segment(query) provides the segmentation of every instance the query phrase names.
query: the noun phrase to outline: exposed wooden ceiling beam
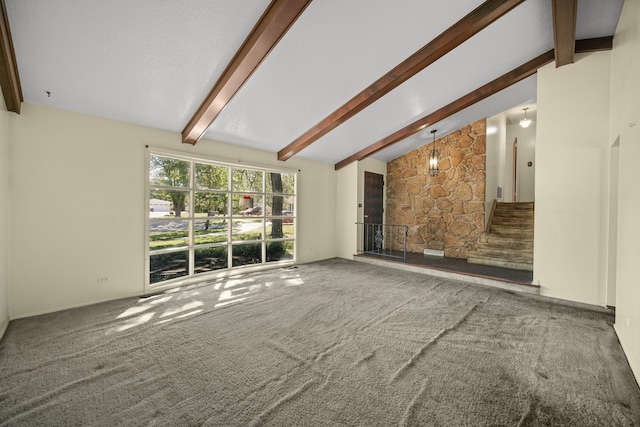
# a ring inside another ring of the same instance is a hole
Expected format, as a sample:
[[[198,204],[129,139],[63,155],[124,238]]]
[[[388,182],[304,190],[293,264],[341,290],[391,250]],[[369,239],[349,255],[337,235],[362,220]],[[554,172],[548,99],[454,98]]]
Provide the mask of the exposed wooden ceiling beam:
[[[555,59],[556,67],[566,65],[574,62],[577,10],[577,6],[578,0],[552,0],[552,7]]]
[[[0,0],[0,85],[4,98],[7,110],[13,112],[20,113],[21,105],[23,101],[23,97],[13,44],[9,23],[4,0]]]
[[[613,48],[613,36],[604,37],[587,39],[576,40],[575,47],[576,53],[583,53],[610,50]]]
[[[277,153],[279,160],[287,160],[379,99],[422,70],[455,48],[523,2],[523,0],[487,0],[481,5],[383,76],[373,83]]]
[[[183,143],[196,144],[217,116],[258,67],[311,2],[313,0],[273,0],[214,86],[211,91],[182,132]]]
[[[361,160],[406,138],[421,131],[427,127],[452,115],[536,73],[538,68],[549,63],[554,60],[554,52],[551,50],[518,67],[441,108],[423,117],[341,161],[334,166],[336,171],[355,161]]]
[[[335,164],[335,170],[340,169],[355,161],[362,160],[450,116],[534,74],[541,67],[553,61],[555,57],[554,49],[535,58],[460,98],[428,115],[421,118],[401,129]],[[576,41],[576,53],[583,53],[606,50],[611,50],[613,37],[596,38]]]

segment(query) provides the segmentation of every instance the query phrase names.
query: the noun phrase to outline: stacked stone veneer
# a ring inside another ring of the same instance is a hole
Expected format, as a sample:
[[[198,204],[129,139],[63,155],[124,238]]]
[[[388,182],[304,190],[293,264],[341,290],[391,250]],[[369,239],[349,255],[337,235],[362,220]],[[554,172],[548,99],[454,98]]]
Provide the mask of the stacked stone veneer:
[[[407,251],[421,253],[426,249],[443,250],[446,257],[466,258],[467,252],[475,249],[485,225],[485,185],[486,121],[482,119],[436,141],[436,147],[440,154],[440,171],[434,178],[429,175],[428,165],[429,155],[432,149],[432,143],[428,144],[410,152],[388,163],[387,168],[387,188],[386,223],[391,224],[408,225]]]

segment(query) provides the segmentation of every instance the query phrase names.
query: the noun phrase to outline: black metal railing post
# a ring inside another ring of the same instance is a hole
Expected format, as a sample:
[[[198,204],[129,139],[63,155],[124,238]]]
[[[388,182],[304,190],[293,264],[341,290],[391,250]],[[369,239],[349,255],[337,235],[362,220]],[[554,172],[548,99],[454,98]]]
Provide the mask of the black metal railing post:
[[[407,244],[408,226],[392,224],[377,224],[356,222],[358,243],[357,248],[357,254],[369,254],[387,258],[400,258],[406,263],[406,252]]]

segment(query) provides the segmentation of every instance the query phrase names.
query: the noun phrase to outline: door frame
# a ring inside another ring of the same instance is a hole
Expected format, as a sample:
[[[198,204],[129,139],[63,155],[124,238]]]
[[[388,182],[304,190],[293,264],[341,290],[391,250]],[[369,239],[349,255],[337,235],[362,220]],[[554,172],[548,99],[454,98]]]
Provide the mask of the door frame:
[[[364,171],[363,196],[363,237],[364,241],[362,246],[365,251],[371,250],[374,243],[374,236],[376,230],[367,224],[384,224],[384,203],[385,199],[384,188],[384,175],[374,172]],[[369,206],[372,198],[379,199],[379,215],[372,217],[369,211],[377,206]],[[374,188],[376,195],[371,197],[372,193],[368,189]]]

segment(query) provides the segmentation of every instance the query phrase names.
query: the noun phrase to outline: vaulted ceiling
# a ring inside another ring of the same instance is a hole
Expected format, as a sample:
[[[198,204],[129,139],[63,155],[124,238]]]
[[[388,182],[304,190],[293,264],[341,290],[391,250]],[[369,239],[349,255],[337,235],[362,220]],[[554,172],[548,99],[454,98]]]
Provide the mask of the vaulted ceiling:
[[[536,100],[536,68],[555,60],[557,66],[571,66],[574,52],[609,49],[624,0],[459,0],[448,2],[433,0],[117,0],[3,0],[24,101],[181,133],[187,143],[208,144],[199,137],[265,150],[284,161],[294,155],[336,165],[336,169],[368,155],[386,162],[430,141],[432,128],[441,137],[471,122]],[[0,80],[9,107],[6,76],[12,60],[4,53]]]

